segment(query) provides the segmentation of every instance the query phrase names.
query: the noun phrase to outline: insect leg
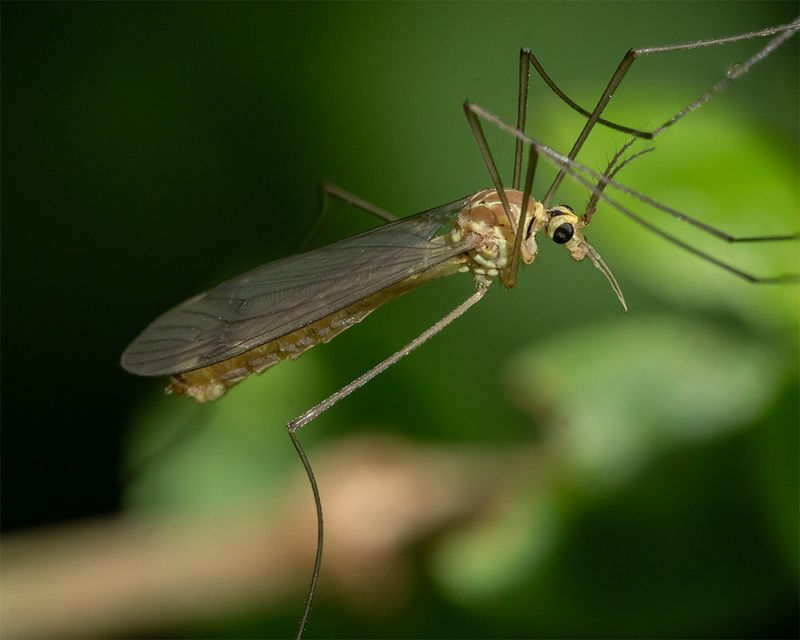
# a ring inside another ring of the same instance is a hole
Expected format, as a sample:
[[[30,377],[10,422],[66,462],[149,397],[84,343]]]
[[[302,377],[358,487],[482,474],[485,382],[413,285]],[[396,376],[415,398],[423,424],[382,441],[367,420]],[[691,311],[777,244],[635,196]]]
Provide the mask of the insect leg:
[[[528,58],[530,51],[523,47],[520,51],[519,72],[518,100],[517,111],[517,130],[525,132],[525,128],[527,112],[527,105],[529,81],[529,63]],[[512,189],[518,189],[520,184],[523,143],[519,138],[515,142],[515,150],[512,183]]]
[[[299,252],[305,249],[313,236],[317,233],[327,212],[328,196],[333,197],[375,216],[382,220],[389,222],[399,219],[397,217],[377,206],[327,181],[321,181],[318,187],[319,203],[317,215],[308,230],[299,243],[297,251]]]
[[[538,159],[538,153],[535,145],[529,145],[529,155],[523,192],[522,202],[517,227],[518,231],[515,235],[515,242],[512,254],[511,273],[512,275],[507,284],[509,288],[515,284],[518,274],[520,261],[522,241],[525,235],[524,223],[527,212],[527,208],[533,185],[533,181]]]
[[[321,402],[288,423],[287,430],[300,458],[308,478],[314,498],[317,518],[317,546],[312,577],[297,635],[298,640],[302,637],[310,612],[320,573],[323,543],[323,513],[321,500],[315,476],[309,460],[297,436],[297,431],[308,424],[329,408],[406,356],[444,329],[484,297],[489,288],[489,284],[479,284],[477,290],[447,315],[402,348],[350,383]]]
[[[491,178],[493,184],[496,190],[512,230],[515,234],[517,230],[517,221],[512,214],[506,193],[498,171],[479,120],[469,107],[469,103],[465,103],[464,108],[468,123],[476,140],[483,159]]]
[[[306,453],[299,440],[296,433],[289,429],[289,436],[298,454],[310,484],[315,505],[317,525],[317,537],[314,566],[311,579],[297,633],[296,640],[301,640],[309,617],[320,574],[324,539],[324,524],[321,498],[314,472]]]
[[[647,55],[694,49],[725,44],[778,34],[745,62],[730,69],[723,78],[701,96],[679,111],[663,124],[651,132],[647,132],[630,129],[622,129],[605,120],[602,124],[623,130],[636,136],[652,139],[674,123],[705,104],[728,87],[733,81],[746,73],[758,62],[765,58],[800,29],[800,19],[788,24],[739,35],[722,38],[703,40],[675,45],[631,49],[623,57],[591,114],[580,107],[559,90],[557,94],[570,105],[588,118],[567,157],[574,160],[594,126],[600,122],[602,113],[635,60],[642,56]],[[554,193],[562,181],[566,171],[566,165],[562,165],[542,201],[546,208]],[[556,86],[548,83],[554,91]]]
[[[290,432],[295,432],[305,426],[342,399],[371,380],[423,344],[463,314],[483,297],[488,290],[488,285],[479,285],[477,289],[471,296],[452,311],[401,349],[341,389],[288,423],[287,427]]]
[[[545,82],[558,97],[572,108],[588,118],[591,114],[576,103],[564,93],[550,77],[530,49],[523,47],[520,51],[518,96],[517,115],[517,130],[525,133],[529,84],[530,68],[532,65]],[[520,184],[523,146],[522,140],[516,139],[515,148],[512,188],[518,189]],[[651,134],[611,122],[598,117],[598,124],[639,137],[650,138]]]
[[[530,49],[522,47],[520,51],[518,98],[517,113],[517,130],[525,133],[529,84],[530,67],[533,66],[545,82],[556,94],[560,98],[572,108],[588,118],[591,114],[576,103],[559,88],[546,72],[541,64]],[[636,138],[653,138],[653,133],[641,131],[600,118],[598,118],[597,123],[615,130],[633,135],[633,140],[625,145],[626,150]],[[519,189],[521,175],[523,143],[518,137],[515,142],[515,149],[512,188]]]
[[[625,153],[637,139],[636,137],[631,137],[612,158],[598,180],[597,184],[588,202],[582,217],[583,225],[588,227],[594,214],[603,190],[622,168],[635,159],[656,149],[651,147],[638,151],[623,159],[621,158]]]

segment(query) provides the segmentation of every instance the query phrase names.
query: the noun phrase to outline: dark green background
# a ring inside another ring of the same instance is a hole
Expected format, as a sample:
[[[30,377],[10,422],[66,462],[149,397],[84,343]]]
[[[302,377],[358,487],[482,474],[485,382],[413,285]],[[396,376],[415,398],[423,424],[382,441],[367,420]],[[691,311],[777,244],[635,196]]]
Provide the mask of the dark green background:
[[[461,112],[467,97],[510,120],[514,114],[518,48],[530,46],[567,93],[590,106],[626,49],[742,32],[793,20],[798,3],[528,3],[356,4],[8,3],[2,4],[3,529],[9,531],[117,512],[124,500],[118,479],[159,424],[172,422],[182,400],[159,398],[161,383],[136,378],[118,368],[119,353],[144,325],[169,306],[243,269],[291,253],[315,213],[317,182],[328,179],[401,216],[483,188],[489,183]],[[762,292],[657,242],[609,210],[600,212],[590,235],[624,287],[632,311],[624,317],[600,274],[548,247],[512,293],[497,291],[447,333],[352,397],[311,427],[309,441],[380,429],[442,444],[485,443],[487,447],[527,443],[549,431],[546,420],[532,421],[524,406],[554,406],[566,426],[611,410],[592,432],[610,451],[586,468],[556,447],[568,460],[553,498],[570,506],[561,541],[537,579],[479,604],[460,601],[433,579],[407,614],[366,627],[358,618],[323,605],[310,636],[367,634],[385,636],[794,636],[797,630],[797,288]],[[770,233],[797,230],[798,37],[724,95],[657,140],[658,151],[622,175],[630,186],[737,233]],[[253,429],[266,431],[275,465],[286,470],[294,461],[281,425],[431,324],[471,290],[462,276],[397,301],[330,345],[243,386],[281,396],[268,417],[251,415]],[[757,43],[639,61],[612,103],[611,117],[642,128],[656,126],[716,81],[731,62],[747,58]],[[126,488],[129,509],[187,510],[220,506],[171,483],[183,472],[166,457],[153,463],[156,492]],[[535,81],[529,131],[564,151],[581,122]],[[750,269],[767,273],[797,271],[796,247],[730,249],[679,229],[686,237]],[[673,425],[648,442],[648,454],[615,462],[614,433],[601,430],[621,415],[643,430],[660,423]],[[281,635],[293,610],[241,624],[233,621],[184,633]],[[369,221],[341,209],[321,233],[318,243],[364,228]],[[625,139],[602,133],[581,158],[598,169]],[[619,465],[622,479],[596,495],[584,491]],[[503,135],[490,134],[506,172],[512,147]],[[201,441],[188,464],[185,472],[209,468]],[[226,469],[219,467],[203,482],[225,484]],[[566,188],[563,196],[579,208],[586,196]],[[620,563],[633,568],[630,581],[615,581]],[[693,384],[683,396],[671,386],[688,378]],[[696,330],[708,339],[699,346],[686,334]],[[246,400],[237,390],[219,406]],[[547,385],[534,373],[560,379]],[[289,374],[294,384],[276,389]]]

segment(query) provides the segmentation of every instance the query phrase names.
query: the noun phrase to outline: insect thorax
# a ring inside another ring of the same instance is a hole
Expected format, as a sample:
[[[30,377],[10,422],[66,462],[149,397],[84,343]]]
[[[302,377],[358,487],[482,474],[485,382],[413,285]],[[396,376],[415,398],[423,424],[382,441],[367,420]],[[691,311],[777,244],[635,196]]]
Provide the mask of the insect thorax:
[[[511,270],[515,241],[515,235],[497,191],[489,188],[474,195],[460,213],[451,230],[451,241],[458,242],[471,235],[478,236],[477,246],[468,252],[469,262],[460,269],[463,271],[471,271],[478,281],[487,283],[497,276],[506,287],[512,286],[514,276]],[[520,250],[523,263],[530,264],[535,258],[537,250],[535,234],[548,220],[542,204],[529,197],[522,229],[524,235]],[[518,220],[523,200],[523,192],[507,188],[505,192],[515,226]]]

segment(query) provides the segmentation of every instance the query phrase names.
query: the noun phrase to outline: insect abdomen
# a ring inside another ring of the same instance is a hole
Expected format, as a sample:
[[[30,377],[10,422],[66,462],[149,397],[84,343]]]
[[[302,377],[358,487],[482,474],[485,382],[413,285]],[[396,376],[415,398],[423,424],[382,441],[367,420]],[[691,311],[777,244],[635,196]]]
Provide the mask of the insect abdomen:
[[[295,359],[317,344],[328,342],[346,329],[361,321],[380,305],[405,293],[430,280],[456,272],[466,260],[460,256],[429,270],[407,278],[394,285],[299,329],[250,350],[240,355],[206,367],[172,376],[165,392],[190,397],[201,403],[215,400],[221,397],[232,387],[254,373],[261,373],[282,360]]]

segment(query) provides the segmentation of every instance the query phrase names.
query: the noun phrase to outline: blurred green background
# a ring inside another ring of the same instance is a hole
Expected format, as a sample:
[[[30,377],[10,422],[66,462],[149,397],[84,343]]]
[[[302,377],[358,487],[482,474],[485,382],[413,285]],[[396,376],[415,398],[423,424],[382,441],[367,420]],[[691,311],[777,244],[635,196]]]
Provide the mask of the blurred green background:
[[[160,395],[164,382],[134,378],[119,369],[119,354],[138,331],[166,308],[242,270],[293,252],[316,212],[316,185],[324,178],[402,216],[478,191],[489,183],[460,107],[469,98],[510,121],[514,118],[518,49],[527,45],[570,97],[590,107],[626,49],[734,34],[793,20],[797,2],[679,3],[18,3],[2,4],[2,153],[3,367],[2,526],[6,534],[96,516],[189,517],[275,502],[298,467],[283,424],[349,381],[433,323],[472,291],[469,277],[452,277],[396,301],[335,341],[243,384],[212,408]],[[307,637],[798,637],[798,288],[755,288],[661,242],[608,208],[601,208],[588,234],[621,283],[631,312],[624,315],[601,274],[548,245],[512,292],[497,290],[445,333],[320,418],[303,435],[312,454],[359,434],[392,434],[446,451],[470,447],[494,459],[527,449],[535,453],[528,471],[507,486],[490,514],[437,531],[403,556],[411,587],[403,602],[376,612],[321,594]],[[656,151],[622,171],[621,181],[660,201],[741,236],[798,230],[798,37],[715,100],[655,140]],[[643,129],[659,125],[761,46],[754,42],[637,61],[606,116]],[[278,604],[245,604],[220,616],[156,626],[145,618],[121,632],[125,636],[270,637],[290,635],[304,595],[295,588]],[[650,219],[739,266],[765,275],[798,271],[798,246],[727,246],[653,215]],[[528,130],[542,141],[566,152],[582,121],[534,79]],[[316,244],[367,228],[373,221],[342,206],[328,220]],[[579,158],[599,170],[626,138],[601,131]],[[505,135],[486,129],[506,176],[513,146]],[[587,195],[567,184],[558,197],[579,209]],[[540,171],[537,193],[547,187],[548,166]]]

